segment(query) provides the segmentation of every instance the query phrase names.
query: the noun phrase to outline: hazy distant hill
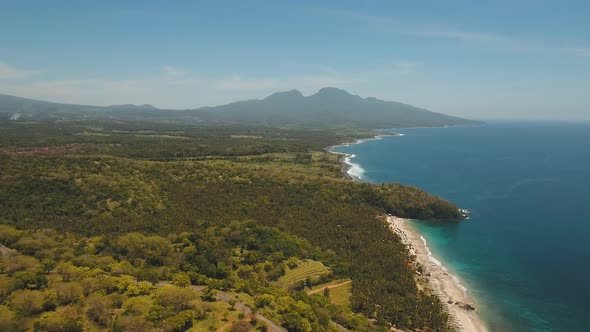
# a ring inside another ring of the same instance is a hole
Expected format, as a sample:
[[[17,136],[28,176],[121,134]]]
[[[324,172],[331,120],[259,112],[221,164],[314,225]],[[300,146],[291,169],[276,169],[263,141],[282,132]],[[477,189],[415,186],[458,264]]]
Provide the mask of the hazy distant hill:
[[[82,105],[58,103],[43,101],[0,94],[0,119],[7,119],[16,118],[22,120],[48,120],[52,121],[59,120],[134,120],[163,122],[174,121],[199,121],[197,116],[189,114],[185,111],[167,110],[162,110],[148,104],[140,105],[126,104],[122,105],[100,106]]]
[[[374,98],[363,98],[340,89],[332,88],[323,88],[313,95],[306,97],[296,90],[276,93],[262,100],[253,100],[241,101],[220,106],[202,108],[198,111],[203,111],[202,118],[209,121],[224,121],[242,123],[257,123],[273,125],[301,125],[311,127],[358,127],[373,128],[423,126],[436,126],[466,124],[472,124],[478,122],[433,112],[402,103],[385,101]]]
[[[123,104],[121,105],[112,105],[108,106],[109,108],[120,109],[153,109],[151,110],[158,109],[158,108],[150,104],[137,105],[133,104]]]
[[[433,112],[402,103],[385,101],[370,97],[364,98],[336,88],[323,88],[315,94],[306,97],[296,90],[276,93],[264,99],[240,101],[215,107],[207,107],[191,110],[161,110],[149,105],[116,105],[105,107],[54,103],[4,95],[0,95],[0,118],[11,118],[17,113],[24,119],[46,119],[63,120],[96,119],[126,120],[135,119],[146,121],[195,123],[199,122],[212,123],[230,123],[290,127],[323,128],[348,128],[352,127],[373,128],[458,125],[478,123],[474,121]]]

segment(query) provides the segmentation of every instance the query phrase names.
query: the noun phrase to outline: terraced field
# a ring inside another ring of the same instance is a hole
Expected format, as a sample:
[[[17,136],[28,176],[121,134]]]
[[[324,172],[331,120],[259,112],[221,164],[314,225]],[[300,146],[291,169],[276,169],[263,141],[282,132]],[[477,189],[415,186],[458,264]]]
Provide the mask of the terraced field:
[[[312,281],[317,280],[320,276],[328,274],[332,271],[322,263],[318,261],[310,260],[302,260],[296,268],[292,269],[288,268],[284,276],[281,277],[277,282],[278,286],[287,288],[301,281],[305,281],[308,277]]]

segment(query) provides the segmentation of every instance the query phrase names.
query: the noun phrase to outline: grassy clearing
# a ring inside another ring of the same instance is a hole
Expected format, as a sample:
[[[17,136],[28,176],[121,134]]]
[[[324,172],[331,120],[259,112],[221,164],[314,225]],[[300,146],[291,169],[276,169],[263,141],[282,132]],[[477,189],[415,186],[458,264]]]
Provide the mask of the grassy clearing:
[[[313,287],[312,289],[308,291],[308,294],[318,294],[323,295],[324,289],[329,287],[329,294],[331,302],[336,305],[344,306],[349,307],[350,303],[351,290],[352,282],[350,279],[340,279]]]
[[[178,136],[176,135],[180,134],[184,134],[183,130],[164,131],[148,130],[122,130],[112,129],[111,131],[112,133],[127,134],[166,134]]]
[[[162,134],[158,134],[154,133],[154,134],[148,133],[151,131],[139,131],[146,133],[141,133],[137,132],[137,133],[122,131],[113,130],[112,133],[125,135],[130,134],[138,138],[154,138],[176,140],[190,140],[193,138],[186,136],[174,135]],[[105,133],[101,131],[94,132],[86,131],[77,133],[74,135],[81,136],[85,136],[108,137],[113,135],[110,133]]]
[[[136,134],[133,136],[143,138],[158,138],[165,139],[184,140],[189,140],[192,138],[185,136],[163,135],[149,134]]]
[[[236,310],[231,312],[229,309],[229,305],[221,301],[215,302],[208,302],[203,304],[203,309],[206,313],[206,318],[203,320],[195,320],[192,328],[187,331],[193,332],[204,331],[215,331],[226,324],[226,322],[230,322],[236,320],[240,312]]]
[[[349,307],[350,305],[351,289],[352,283],[347,283],[330,289],[330,299],[333,304]]]
[[[85,132],[76,133],[75,135],[82,136],[90,136],[107,137],[112,135],[110,134],[99,132],[89,132],[85,131]]]
[[[254,297],[248,294],[244,293],[228,293],[234,295],[237,300],[245,304],[250,307],[254,308],[255,306],[255,302]]]
[[[256,139],[261,139],[265,138],[263,136],[255,135],[230,135],[231,138],[235,138]]]
[[[310,260],[303,260],[296,268],[292,269],[287,268],[286,274],[277,281],[277,285],[281,287],[288,287],[300,281],[305,281],[308,277],[313,281],[318,279],[322,275],[328,274],[332,271],[322,263],[318,261]]]

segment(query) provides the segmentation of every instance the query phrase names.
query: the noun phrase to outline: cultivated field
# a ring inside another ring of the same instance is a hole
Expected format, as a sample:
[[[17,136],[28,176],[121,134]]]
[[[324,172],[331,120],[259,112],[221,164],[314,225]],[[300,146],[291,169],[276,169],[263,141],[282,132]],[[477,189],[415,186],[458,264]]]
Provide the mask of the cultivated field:
[[[297,283],[297,282],[304,281],[308,278],[312,281],[317,280],[320,276],[328,274],[332,271],[322,263],[318,261],[310,260],[302,260],[296,268],[292,269],[287,268],[286,274],[277,281],[277,285],[281,287],[289,287]]]

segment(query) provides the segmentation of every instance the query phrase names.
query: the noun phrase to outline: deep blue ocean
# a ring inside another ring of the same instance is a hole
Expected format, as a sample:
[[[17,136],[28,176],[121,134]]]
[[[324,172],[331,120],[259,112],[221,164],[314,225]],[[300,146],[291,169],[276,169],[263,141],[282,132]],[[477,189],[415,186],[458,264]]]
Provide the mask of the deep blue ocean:
[[[354,154],[355,171],[361,180],[375,183],[396,182],[417,187],[452,201],[461,207],[472,210],[471,219],[458,223],[414,223],[427,241],[435,256],[455,274],[460,277],[478,303],[480,315],[492,331],[590,331],[590,275],[590,123],[510,122],[491,122],[480,126],[402,129],[390,130],[405,136],[391,136],[354,145],[336,147],[336,151]]]

